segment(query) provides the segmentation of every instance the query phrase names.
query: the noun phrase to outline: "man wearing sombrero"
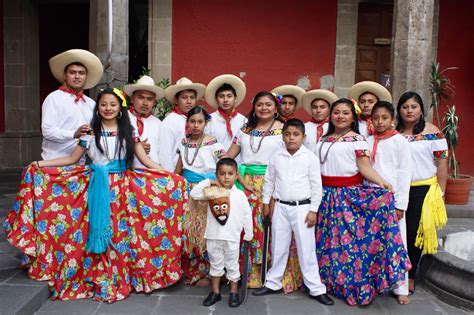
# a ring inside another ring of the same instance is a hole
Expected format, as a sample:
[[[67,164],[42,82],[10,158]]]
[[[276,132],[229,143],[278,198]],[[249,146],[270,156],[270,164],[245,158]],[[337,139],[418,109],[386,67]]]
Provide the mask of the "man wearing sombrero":
[[[196,105],[196,101],[202,98],[206,89],[206,85],[199,83],[194,83],[186,77],[182,77],[174,84],[165,89],[165,97],[170,103],[174,105],[173,109],[163,121],[160,129],[159,138],[160,151],[159,152],[159,160],[163,168],[172,173],[175,169],[178,157],[177,150],[179,142],[185,137],[186,121],[186,114]]]
[[[306,92],[302,97],[302,105],[306,112],[312,116],[311,120],[305,123],[306,137],[304,144],[308,149],[314,152],[316,146],[322,135],[326,133],[328,129],[330,108],[331,104],[338,100],[338,96],[328,90],[320,89],[314,89]]]
[[[42,106],[42,124],[41,126],[43,138],[42,147],[42,158],[46,160],[67,156],[72,153],[77,144],[77,138],[89,132],[95,102],[90,98],[83,94],[83,90],[92,88],[98,83],[102,76],[103,72],[103,67],[99,59],[93,54],[88,51],[80,49],[72,49],[52,57],[49,61],[50,68],[53,75],[62,84],[58,89],[47,96]],[[79,163],[84,163],[85,159],[83,157]]]
[[[211,119],[206,128],[206,133],[217,138],[218,141],[223,144],[224,148],[228,150],[232,144],[233,138],[240,128],[245,124],[246,120],[245,116],[237,112],[235,108],[241,104],[245,97],[246,93],[246,87],[244,82],[237,76],[229,74],[225,74],[216,77],[209,82],[206,89],[205,98],[207,103],[213,108],[217,110],[211,114]]]
[[[353,100],[357,102],[361,110],[359,117],[359,133],[366,138],[370,135],[373,135],[375,131],[373,125],[371,118],[371,114],[372,108],[378,101],[386,101],[392,103],[392,97],[390,93],[386,88],[379,84],[375,82],[371,81],[362,81],[352,86],[348,94],[348,98]]]
[[[305,90],[298,86],[292,85],[282,85],[273,89],[271,92],[282,96],[280,103],[277,109],[278,112],[282,121],[285,122],[289,119],[293,118],[296,111],[302,106],[301,99],[302,96],[305,92]]]
[[[150,76],[144,75],[135,84],[128,84],[123,87],[124,92],[129,95],[133,106],[129,107],[129,112],[133,115],[129,115],[132,124],[137,131],[142,144],[146,152],[153,161],[159,164],[159,138],[158,138],[160,127],[162,122],[151,113],[157,101],[165,96],[163,88],[156,86],[154,80]],[[136,157],[134,160],[134,166],[142,168],[145,167]]]

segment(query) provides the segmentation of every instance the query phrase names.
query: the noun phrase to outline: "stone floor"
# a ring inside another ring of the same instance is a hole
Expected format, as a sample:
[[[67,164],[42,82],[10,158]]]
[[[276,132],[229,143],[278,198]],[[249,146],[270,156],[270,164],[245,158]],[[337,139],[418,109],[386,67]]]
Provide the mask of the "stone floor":
[[[49,292],[46,283],[34,281],[28,278],[26,271],[19,268],[20,253],[7,242],[2,229],[0,229],[0,314],[134,314],[293,314],[291,315],[312,313],[329,314],[423,314],[431,315],[440,314],[472,314],[456,308],[441,301],[419,284],[415,293],[412,297],[412,303],[406,306],[399,305],[391,295],[377,297],[370,306],[360,307],[351,307],[341,300],[335,300],[335,305],[330,307],[323,306],[300,292],[286,295],[282,294],[263,297],[254,297],[250,293],[246,304],[238,308],[232,309],[227,306],[228,287],[223,288],[223,300],[212,307],[203,307],[201,303],[208,293],[209,288],[186,287],[180,284],[149,294],[132,294],[126,300],[110,304],[89,300],[67,301],[49,301]],[[15,173],[8,174],[0,173],[0,224],[13,202],[18,185],[19,174]],[[450,218],[447,228],[439,235],[470,229],[474,231],[474,208],[469,204],[466,208],[458,207],[455,217]]]

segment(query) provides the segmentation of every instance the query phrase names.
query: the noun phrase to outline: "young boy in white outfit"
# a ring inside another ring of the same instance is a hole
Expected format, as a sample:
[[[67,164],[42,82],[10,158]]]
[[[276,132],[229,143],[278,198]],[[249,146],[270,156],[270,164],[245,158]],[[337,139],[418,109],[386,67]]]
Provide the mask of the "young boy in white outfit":
[[[216,173],[217,181],[208,179],[200,182],[191,190],[190,197],[196,200],[209,200],[209,206],[207,212],[207,221],[205,235],[208,255],[210,262],[210,270],[209,274],[212,278],[212,291],[203,302],[203,306],[210,306],[221,300],[220,289],[220,280],[224,273],[224,266],[226,270],[226,276],[231,284],[229,299],[229,306],[236,307],[240,305],[240,299],[238,293],[238,282],[240,278],[239,264],[240,240],[242,229],[244,229],[244,241],[250,241],[253,237],[252,212],[245,193],[233,185],[237,177],[237,164],[233,159],[223,158],[217,162]]]
[[[267,272],[265,285],[252,295],[261,296],[280,292],[282,288],[282,280],[288,259],[290,243],[293,231],[295,236],[299,263],[305,284],[309,290],[310,297],[325,305],[333,305],[334,301],[326,294],[326,286],[321,282],[316,254],[315,228],[314,227],[317,222],[317,213],[322,197],[322,187],[320,169],[315,154],[302,145],[305,140],[305,127],[302,121],[298,119],[290,119],[283,125],[283,138],[286,148],[277,152],[270,161],[265,176],[262,194],[264,206],[263,211],[264,216],[269,215],[269,204],[272,196],[276,202],[272,217],[272,268]]]

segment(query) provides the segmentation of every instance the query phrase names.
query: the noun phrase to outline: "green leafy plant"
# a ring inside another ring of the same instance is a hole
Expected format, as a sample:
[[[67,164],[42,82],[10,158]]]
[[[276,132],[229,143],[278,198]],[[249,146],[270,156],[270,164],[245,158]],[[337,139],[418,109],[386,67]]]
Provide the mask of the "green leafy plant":
[[[459,163],[456,159],[455,152],[459,139],[458,134],[459,118],[456,113],[456,109],[455,105],[451,105],[453,106],[449,107],[443,119],[445,125],[442,130],[448,144],[450,151],[449,163],[448,163],[451,170],[451,177],[459,177]]]
[[[441,129],[441,124],[439,114],[440,105],[449,100],[455,94],[454,87],[450,80],[444,73],[448,71],[457,69],[457,67],[450,67],[440,70],[440,66],[439,63],[432,63],[430,70],[429,88],[431,96],[431,103],[430,107],[434,109],[434,114],[436,117],[438,125]]]

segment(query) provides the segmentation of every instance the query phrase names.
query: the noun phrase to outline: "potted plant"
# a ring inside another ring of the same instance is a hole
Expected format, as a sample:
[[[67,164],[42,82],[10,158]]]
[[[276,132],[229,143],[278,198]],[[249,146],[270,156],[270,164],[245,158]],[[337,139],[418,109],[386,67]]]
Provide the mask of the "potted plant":
[[[434,112],[438,126],[442,131],[447,141],[450,153],[448,163],[450,171],[445,192],[445,202],[449,204],[464,204],[468,203],[472,183],[473,179],[472,176],[459,174],[459,163],[456,159],[455,151],[458,143],[458,130],[459,118],[456,113],[456,108],[453,104],[451,107],[446,106],[447,111],[443,119],[444,126],[441,125],[440,116],[440,106],[452,98],[455,92],[455,87],[450,80],[445,74],[448,71],[458,69],[455,67],[449,67],[441,70],[438,62],[431,65],[429,86],[431,97],[431,107]]]
[[[455,151],[458,143],[458,132],[459,118],[456,113],[456,107],[453,105],[448,108],[443,120],[444,124],[442,131],[446,139],[450,153],[448,163],[450,171],[451,171],[448,177],[445,193],[445,202],[449,204],[460,205],[468,203],[473,177],[469,175],[465,175],[459,174],[459,163],[456,159]]]

